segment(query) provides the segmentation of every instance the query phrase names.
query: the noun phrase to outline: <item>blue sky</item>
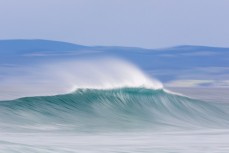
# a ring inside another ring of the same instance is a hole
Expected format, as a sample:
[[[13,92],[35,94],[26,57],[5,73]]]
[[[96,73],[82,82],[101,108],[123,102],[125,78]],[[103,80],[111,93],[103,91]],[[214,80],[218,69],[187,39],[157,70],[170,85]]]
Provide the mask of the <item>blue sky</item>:
[[[42,39],[48,39],[64,41],[87,45],[107,45],[130,46],[149,48],[157,48],[187,44],[194,45],[203,45],[212,46],[229,47],[229,19],[229,0],[19,0],[0,0],[0,39],[12,39],[16,38],[31,39],[37,38]]]

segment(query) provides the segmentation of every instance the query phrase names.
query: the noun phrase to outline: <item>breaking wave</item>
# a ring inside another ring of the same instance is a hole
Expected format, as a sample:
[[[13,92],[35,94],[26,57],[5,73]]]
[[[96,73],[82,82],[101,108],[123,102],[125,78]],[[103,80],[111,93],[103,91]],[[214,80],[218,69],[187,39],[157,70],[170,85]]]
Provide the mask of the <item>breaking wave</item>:
[[[127,130],[144,128],[151,129],[162,129],[171,128],[178,129],[182,128],[186,129],[193,128],[220,128],[229,126],[229,121],[228,106],[224,104],[209,103],[174,94],[169,93],[161,89],[156,90],[144,88],[118,88],[114,89],[78,89],[70,94],[51,96],[32,97],[22,98],[10,101],[2,101],[0,104],[0,122],[3,123],[0,128],[9,130],[9,129],[17,127],[17,129],[34,129],[42,130],[42,128],[49,129],[87,131],[95,131],[106,128]]]
[[[22,69],[21,75],[12,75],[7,77],[1,82],[0,99],[7,99],[20,98],[13,100],[5,100],[0,101],[0,131],[8,130],[12,129],[14,131],[26,130],[26,132],[30,130],[56,130],[99,131],[107,128],[116,130],[147,129],[159,130],[166,129],[215,128],[229,127],[229,106],[225,104],[209,103],[193,99],[167,91],[159,81],[151,79],[134,66],[123,61],[110,59],[105,60],[98,61],[88,60],[90,61],[51,62],[41,65],[29,67]],[[8,93],[12,97],[6,97],[4,93]]]

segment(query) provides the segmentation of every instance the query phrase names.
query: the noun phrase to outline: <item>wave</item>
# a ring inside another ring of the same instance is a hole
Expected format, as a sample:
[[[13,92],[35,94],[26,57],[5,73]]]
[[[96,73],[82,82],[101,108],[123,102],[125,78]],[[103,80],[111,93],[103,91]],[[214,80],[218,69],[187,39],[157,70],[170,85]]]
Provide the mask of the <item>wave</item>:
[[[0,104],[0,128],[9,130],[16,127],[19,128],[46,130],[50,129],[65,130],[77,130],[81,131],[100,130],[107,128],[120,129],[125,130],[146,128],[151,129],[162,129],[171,128],[178,129],[182,128],[186,129],[193,128],[216,128],[229,127],[229,113],[228,115],[229,106],[225,104],[210,103],[193,99],[180,95],[169,93],[162,89],[157,90],[140,87],[136,88],[97,89],[77,89],[76,91],[69,94],[50,96],[27,97],[9,101],[1,101]]]
[[[131,64],[120,60],[115,59],[89,60],[78,61],[55,61],[44,63],[22,69],[19,74],[6,77],[0,83],[0,98],[9,99],[21,97],[28,97],[13,100],[3,101],[0,102],[0,130],[42,130],[62,130],[93,131],[102,130],[108,128],[120,130],[141,129],[169,129],[212,128],[218,128],[229,127],[229,105],[223,104],[208,103],[203,101],[193,99],[165,90],[159,81],[152,79],[147,76],[139,69]],[[6,98],[6,93],[10,95]],[[46,96],[48,95],[56,95],[54,96]]]

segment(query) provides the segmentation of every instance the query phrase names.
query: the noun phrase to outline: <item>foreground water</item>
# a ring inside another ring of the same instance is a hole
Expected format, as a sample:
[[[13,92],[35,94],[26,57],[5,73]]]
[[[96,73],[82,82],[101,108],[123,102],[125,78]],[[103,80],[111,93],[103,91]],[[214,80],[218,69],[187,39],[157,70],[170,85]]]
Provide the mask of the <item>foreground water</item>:
[[[80,89],[70,94],[44,97],[31,97],[8,101],[2,101],[0,104],[0,151],[6,153],[29,153],[33,152],[38,153],[67,153],[90,152],[118,152],[122,153],[127,152],[144,152],[167,153],[201,153],[205,152],[218,153],[229,153],[229,108],[228,104],[222,103],[207,102],[171,93],[161,89],[157,90],[142,88],[121,88],[119,89],[100,90],[94,89]]]
[[[219,130],[207,130],[209,131],[181,132],[167,132],[169,133],[148,132],[140,131],[142,132],[121,133],[123,132],[117,133],[108,132],[102,133],[86,133],[82,134],[72,133],[47,133],[43,132],[35,133],[9,133],[1,134],[1,144],[0,146],[1,152],[14,152],[29,153],[33,152],[46,153],[59,153],[92,152],[100,153],[103,152],[118,152],[122,153],[131,152],[145,152],[149,153],[153,152],[158,153],[201,153],[205,152],[218,153],[228,153],[229,148],[228,133],[229,131]]]

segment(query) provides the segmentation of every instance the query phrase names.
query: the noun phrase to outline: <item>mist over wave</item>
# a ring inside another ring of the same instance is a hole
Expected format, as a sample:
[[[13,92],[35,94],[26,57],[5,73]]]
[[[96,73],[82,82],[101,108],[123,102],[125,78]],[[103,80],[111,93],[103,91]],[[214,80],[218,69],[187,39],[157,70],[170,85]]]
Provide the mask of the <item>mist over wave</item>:
[[[154,79],[148,77],[139,69],[135,66],[129,63],[122,60],[111,58],[102,58],[104,59],[91,60],[63,61],[54,61],[21,68],[20,73],[12,76],[8,76],[3,79],[0,84],[0,99],[13,99],[22,97],[48,95],[53,95],[67,93],[71,92],[79,88],[109,89],[125,87],[142,87],[154,89],[160,89],[164,86],[158,81]]]

